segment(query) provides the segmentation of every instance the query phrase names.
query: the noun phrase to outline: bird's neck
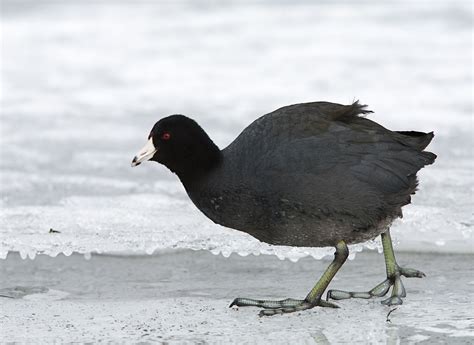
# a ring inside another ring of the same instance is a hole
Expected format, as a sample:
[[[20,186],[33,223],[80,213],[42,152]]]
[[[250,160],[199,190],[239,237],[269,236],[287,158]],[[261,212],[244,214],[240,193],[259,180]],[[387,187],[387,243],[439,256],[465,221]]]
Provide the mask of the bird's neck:
[[[208,148],[201,147],[195,150],[191,156],[174,171],[178,176],[186,189],[192,189],[194,185],[198,183],[204,179],[215,169],[222,163],[223,157],[221,150],[211,141],[207,147]]]

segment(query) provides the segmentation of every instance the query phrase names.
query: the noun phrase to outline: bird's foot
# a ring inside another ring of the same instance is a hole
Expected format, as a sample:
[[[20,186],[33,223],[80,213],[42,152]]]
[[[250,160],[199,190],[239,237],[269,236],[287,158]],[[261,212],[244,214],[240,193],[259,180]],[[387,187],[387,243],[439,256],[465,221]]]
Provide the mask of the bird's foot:
[[[354,292],[338,290],[329,290],[327,294],[327,300],[329,299],[340,300],[352,298],[361,298],[368,299],[374,297],[381,297],[386,295],[390,288],[393,286],[391,296],[380,303],[390,306],[393,305],[401,305],[403,302],[402,298],[406,297],[406,292],[400,276],[421,278],[426,276],[423,272],[413,269],[400,267],[397,265],[393,271],[393,273],[388,276],[386,280],[379,284],[368,292]]]
[[[339,308],[336,304],[326,301],[319,299],[314,303],[312,303],[306,300],[294,299],[290,298],[282,300],[261,300],[245,298],[236,298],[230,305],[229,307],[237,306],[240,307],[250,306],[264,308],[264,309],[260,311],[259,316],[270,316],[279,314],[290,313],[310,309],[317,306],[324,307]]]
[[[327,301],[322,300],[321,298],[328,285],[347,258],[349,254],[348,247],[344,241],[339,241],[336,246],[336,250],[334,259],[318,281],[308,294],[305,299],[292,299],[290,298],[278,301],[264,300],[260,300],[245,298],[237,298],[231,303],[229,307],[236,306],[242,307],[249,306],[259,307],[264,309],[260,311],[259,316],[269,316],[306,310],[317,306],[324,307],[338,308],[337,305]]]

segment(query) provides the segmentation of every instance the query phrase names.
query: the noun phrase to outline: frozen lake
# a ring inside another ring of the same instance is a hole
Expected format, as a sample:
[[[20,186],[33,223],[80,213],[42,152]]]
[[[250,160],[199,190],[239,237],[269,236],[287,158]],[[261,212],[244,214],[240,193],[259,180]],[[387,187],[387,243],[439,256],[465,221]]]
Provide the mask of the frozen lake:
[[[405,218],[394,223],[393,232],[399,250],[409,251],[473,253],[473,206],[472,29],[472,10],[468,2],[435,3],[431,2],[401,3],[365,2],[357,5],[357,11],[345,4],[268,2],[237,4],[231,2],[213,6],[205,2],[154,3],[150,2],[81,1],[65,2],[3,0],[2,7],[0,178],[0,256],[4,259],[9,251],[18,251],[24,257],[41,253],[54,256],[61,252],[141,254],[168,248],[206,249],[227,255],[235,251],[243,255],[265,253],[296,259],[309,254],[319,258],[332,253],[331,249],[297,249],[267,246],[244,234],[212,224],[192,205],[175,176],[157,164],[144,164],[138,168],[130,168],[131,159],[144,142],[154,122],[168,114],[183,113],[196,119],[222,149],[229,144],[248,124],[261,115],[288,104],[319,100],[348,103],[358,98],[376,112],[370,117],[393,130],[435,131],[436,136],[429,150],[438,154],[437,162],[420,173],[420,188],[411,205],[404,208]],[[51,228],[61,233],[48,233]]]

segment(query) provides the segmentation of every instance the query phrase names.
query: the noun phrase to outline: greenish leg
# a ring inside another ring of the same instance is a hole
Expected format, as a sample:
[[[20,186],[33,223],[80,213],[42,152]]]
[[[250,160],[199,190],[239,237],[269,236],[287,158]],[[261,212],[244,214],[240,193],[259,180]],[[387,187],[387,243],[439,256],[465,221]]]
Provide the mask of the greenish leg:
[[[399,305],[403,303],[402,298],[406,296],[406,292],[401,279],[401,276],[410,277],[416,277],[421,278],[425,276],[423,272],[413,269],[400,267],[396,261],[393,249],[392,242],[389,229],[386,232],[381,235],[384,255],[386,267],[387,279],[382,282],[368,292],[353,292],[338,290],[330,290],[327,294],[327,299],[331,298],[332,299],[339,300],[353,298],[363,298],[368,299],[374,297],[381,297],[386,295],[390,288],[393,286],[391,296],[380,303],[387,305]]]
[[[287,299],[275,301],[269,300],[261,300],[245,298],[237,298],[231,303],[230,307],[235,306],[243,307],[244,306],[252,306],[264,308],[259,315],[262,316],[269,316],[278,314],[289,313],[309,309],[317,306],[326,307],[338,308],[338,306],[330,302],[322,300],[321,298],[328,285],[347,259],[349,253],[348,248],[344,241],[340,241],[336,246],[335,258],[309,293],[305,299]]]

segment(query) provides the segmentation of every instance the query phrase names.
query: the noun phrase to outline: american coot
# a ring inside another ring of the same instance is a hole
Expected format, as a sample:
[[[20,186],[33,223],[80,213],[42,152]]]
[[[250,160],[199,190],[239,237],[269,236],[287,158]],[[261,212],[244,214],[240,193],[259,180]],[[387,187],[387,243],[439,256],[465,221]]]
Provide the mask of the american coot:
[[[381,234],[387,273],[387,279],[368,292],[327,291],[327,299],[367,298],[385,295],[393,285],[391,297],[381,302],[387,305],[401,304],[406,294],[400,277],[423,277],[422,272],[397,266],[388,229],[394,219],[402,216],[401,207],[410,203],[410,195],[415,193],[417,182],[416,173],[424,166],[434,162],[437,155],[423,151],[433,138],[433,134],[410,131],[391,131],[361,115],[372,113],[356,101],[349,106],[325,102],[315,102],[287,106],[259,118],[249,126],[226,149],[220,150],[195,121],[182,115],[172,115],[159,120],[151,131],[146,145],[131,162],[133,167],[149,159],[161,163],[177,174],[194,204],[209,218],[216,223],[245,232],[264,242],[275,245],[316,247],[331,246],[336,247],[335,258],[315,286],[303,300],[291,299],[277,301],[236,298],[230,306],[256,306],[264,308],[259,315],[272,315],[308,309],[315,306],[338,307],[333,303],[322,300],[322,296],[331,280],[348,257],[348,244],[362,242]]]

